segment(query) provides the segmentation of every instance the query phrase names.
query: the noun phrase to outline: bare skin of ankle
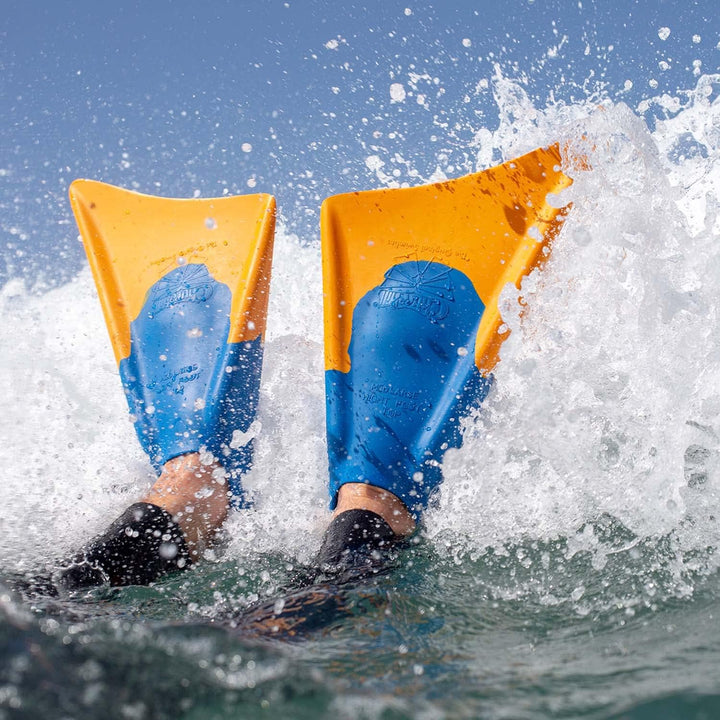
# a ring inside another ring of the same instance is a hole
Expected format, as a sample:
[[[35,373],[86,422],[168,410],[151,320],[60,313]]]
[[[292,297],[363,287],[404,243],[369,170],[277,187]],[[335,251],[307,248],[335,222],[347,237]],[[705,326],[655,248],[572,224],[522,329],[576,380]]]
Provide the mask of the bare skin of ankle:
[[[349,483],[341,486],[338,495],[337,505],[334,513],[334,517],[347,510],[358,509],[368,510],[382,517],[396,535],[405,536],[411,534],[415,528],[415,522],[403,502],[391,492],[378,487],[363,483]]]
[[[191,555],[196,556],[211,545],[214,533],[219,529],[227,517],[228,509],[227,485],[222,467],[218,463],[202,464],[199,453],[190,453],[172,459],[164,465],[161,475],[141,501],[159,506],[171,515],[184,533]]]

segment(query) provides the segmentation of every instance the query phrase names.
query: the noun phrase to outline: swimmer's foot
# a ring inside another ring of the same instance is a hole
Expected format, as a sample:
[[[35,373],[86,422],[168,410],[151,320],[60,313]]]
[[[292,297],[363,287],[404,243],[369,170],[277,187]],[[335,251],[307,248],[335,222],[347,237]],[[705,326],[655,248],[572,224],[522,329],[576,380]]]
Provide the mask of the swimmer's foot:
[[[227,515],[228,498],[223,469],[215,463],[202,463],[200,454],[193,453],[170,460],[164,467],[161,475],[153,487],[140,502],[129,507],[104,533],[89,544],[54,574],[54,581],[61,589],[69,591],[105,584],[117,586],[149,584],[173,572],[186,568],[213,544]]]
[[[317,560],[321,572],[333,576],[340,575],[353,579],[387,570],[395,561],[398,547],[416,530],[415,522],[404,504],[396,496],[385,489],[362,483],[347,483],[340,488],[335,512],[332,520],[326,531]]]
[[[391,566],[397,555],[398,546],[402,543],[404,537],[395,533],[386,521],[380,516],[372,511],[361,509],[351,509],[336,515],[326,531],[317,559],[317,565],[322,574],[338,579],[342,576],[346,576],[350,579],[358,579],[364,576],[382,572]]]
[[[202,456],[197,453],[191,453],[172,459],[166,463],[160,476],[152,488],[143,498],[143,502],[156,505],[171,515],[182,531],[187,542],[189,553],[194,561],[200,554],[214,544],[217,532],[221,527],[227,517],[229,506],[229,497],[225,471],[217,462],[204,462]]]
[[[388,506],[394,504],[385,502],[374,506],[378,512],[354,505],[368,504],[360,493],[353,498],[347,499],[348,510],[341,503],[325,533],[322,545],[313,567],[298,573],[289,588],[276,597],[258,602],[230,622],[236,631],[246,635],[287,640],[304,638],[311,633],[329,628],[342,619],[357,614],[370,606],[378,607],[387,602],[386,595],[373,589],[374,579],[391,570],[396,564],[399,552],[405,544],[407,535],[396,532],[379,512],[389,513],[391,521],[399,519]]]

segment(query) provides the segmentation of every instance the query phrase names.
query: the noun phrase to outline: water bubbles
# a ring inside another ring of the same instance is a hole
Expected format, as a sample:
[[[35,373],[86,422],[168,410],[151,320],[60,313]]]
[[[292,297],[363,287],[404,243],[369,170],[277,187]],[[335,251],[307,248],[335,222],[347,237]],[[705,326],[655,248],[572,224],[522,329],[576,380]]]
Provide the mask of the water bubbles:
[[[528,236],[537,242],[543,241],[543,236],[540,230],[537,226],[533,225],[528,228],[527,233]]]
[[[163,542],[160,546],[158,552],[161,557],[166,560],[171,560],[177,556],[178,552],[178,547],[175,543],[169,542]]]
[[[587,228],[581,226],[573,229],[571,233],[571,237],[574,242],[581,247],[585,247],[591,243],[593,239],[592,235]]]
[[[252,144],[248,142],[244,142],[243,144],[242,142],[241,148],[242,152],[247,153],[248,153],[252,152],[253,148]]]
[[[666,41],[670,35],[671,31],[669,27],[661,27],[658,31],[658,36],[662,41]]]
[[[238,449],[246,446],[250,441],[259,436],[262,428],[261,422],[255,419],[245,433],[239,429],[234,430],[230,444],[231,449]]]
[[[205,226],[208,230],[215,230],[217,227],[217,223],[215,219],[211,217],[207,217],[204,222]]]
[[[405,101],[406,97],[406,91],[404,85],[401,83],[394,83],[390,85],[389,93],[390,93],[391,102],[396,103],[401,103]]]

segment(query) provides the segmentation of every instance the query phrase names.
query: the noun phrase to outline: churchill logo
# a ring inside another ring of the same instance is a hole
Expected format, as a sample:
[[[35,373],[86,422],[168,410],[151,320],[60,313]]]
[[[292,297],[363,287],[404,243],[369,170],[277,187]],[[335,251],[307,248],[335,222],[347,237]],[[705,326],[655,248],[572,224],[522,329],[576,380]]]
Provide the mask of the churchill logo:
[[[215,282],[204,265],[195,264],[178,268],[159,280],[153,288],[153,296],[151,308],[151,313],[155,315],[163,310],[185,302],[194,302],[198,303],[208,301],[213,295]]]
[[[383,308],[407,309],[415,311],[433,322],[439,321],[446,317],[449,311],[449,304],[455,301],[453,288],[449,275],[450,269],[445,266],[430,262],[412,261],[391,267],[385,274],[385,279],[379,290],[377,305]]]

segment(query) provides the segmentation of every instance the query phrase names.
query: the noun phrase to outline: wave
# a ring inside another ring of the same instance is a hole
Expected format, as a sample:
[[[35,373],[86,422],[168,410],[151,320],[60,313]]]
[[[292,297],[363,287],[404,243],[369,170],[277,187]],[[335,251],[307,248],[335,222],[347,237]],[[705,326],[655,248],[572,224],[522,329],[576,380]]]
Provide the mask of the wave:
[[[715,506],[720,488],[720,266],[719,75],[705,75],[686,93],[656,98],[636,108],[598,97],[537,108],[519,83],[498,74],[493,84],[500,120],[496,129],[478,128],[468,148],[478,170],[558,139],[566,149],[567,165],[575,184],[557,201],[574,205],[544,269],[527,277],[520,292],[527,303],[521,312],[515,289],[506,289],[502,315],[510,332],[488,401],[467,423],[463,448],[447,453],[440,503],[427,514],[426,532],[431,541],[475,552],[519,542],[569,538],[572,545],[600,556],[608,551],[592,528],[597,519],[611,517],[638,538],[673,535],[681,552],[720,545]],[[74,546],[105,525],[152,482],[151,471],[134,437],[89,270],[85,269],[69,283],[39,296],[28,293],[20,280],[8,282],[0,294],[0,389],[7,408],[0,419],[4,476],[0,491],[0,516],[5,533],[0,559],[5,569],[22,570]],[[327,519],[322,342],[320,251],[315,243],[295,236],[281,222],[278,232],[254,467],[245,480],[256,506],[230,520],[231,554],[277,550],[304,561],[317,549]],[[384,169],[392,160],[375,154],[366,159],[382,186],[392,186],[396,178]],[[417,181],[440,179],[456,171],[439,157],[434,175]],[[642,114],[660,106],[666,115],[649,128]]]

